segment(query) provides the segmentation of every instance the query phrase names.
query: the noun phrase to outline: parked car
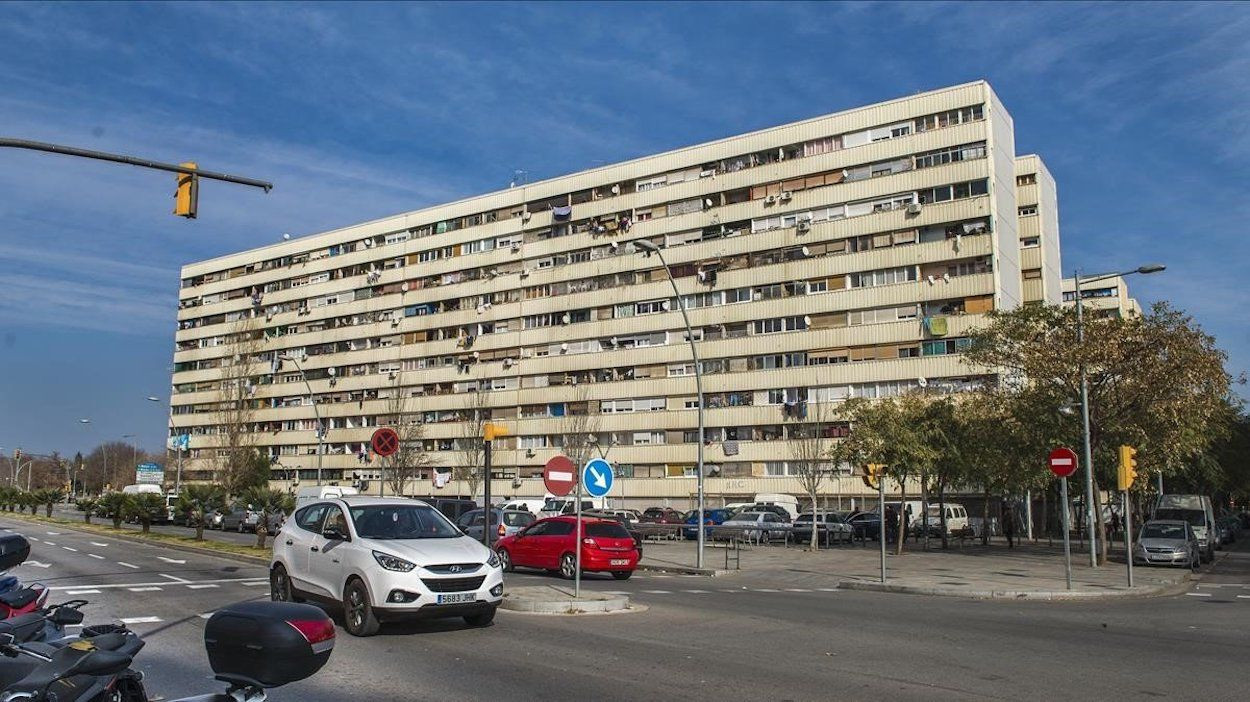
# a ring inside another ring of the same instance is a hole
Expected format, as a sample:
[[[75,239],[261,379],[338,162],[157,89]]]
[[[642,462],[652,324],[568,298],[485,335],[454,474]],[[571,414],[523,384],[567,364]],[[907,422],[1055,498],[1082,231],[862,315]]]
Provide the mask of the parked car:
[[[219,527],[222,530],[234,530],[240,533],[248,531],[255,531],[261,516],[260,512],[252,509],[251,505],[236,503],[223,514]]]
[[[313,503],[296,511],[282,538],[275,540],[270,570],[271,598],[280,601],[297,601],[306,598],[342,604],[346,631],[359,637],[376,633],[382,622],[411,618],[462,617],[471,626],[485,626],[492,621],[503,594],[503,577],[499,556],[458,529],[443,514],[426,503],[413,499],[346,496]]]
[[[713,534],[722,535],[726,538],[738,537],[761,542],[766,542],[777,539],[784,539],[792,526],[780,516],[772,511],[760,511],[758,512],[740,512],[722,523],[717,529],[713,530]]]
[[[818,543],[826,545],[837,543],[850,543],[854,536],[852,526],[843,520],[841,516],[834,512],[804,512],[798,516],[792,524],[791,533],[792,537],[796,543],[805,544],[810,542],[814,524]]]
[[[1209,496],[1189,494],[1164,494],[1158,498],[1154,512],[1151,516],[1151,520],[1176,520],[1187,521],[1197,537],[1202,551],[1203,562],[1211,562],[1214,558],[1218,540],[1212,503]]]
[[[943,524],[942,514],[945,509],[945,527],[948,535],[974,535],[966,509],[962,504],[948,502],[943,505],[939,504],[929,504],[924,525],[932,536],[940,536]],[[923,533],[921,529],[917,532]]]
[[[1201,549],[1197,537],[1189,524],[1182,520],[1155,520],[1147,522],[1141,529],[1133,553],[1134,562],[1145,564],[1179,565],[1196,571],[1201,563]]]
[[[770,512],[777,515],[783,522],[789,523],[793,521],[793,517],[784,504],[769,504],[757,503],[739,510],[734,514],[739,514],[765,512]]]
[[[527,511],[492,509],[490,521],[492,529],[491,543],[503,537],[514,534],[535,521],[536,517],[531,513]],[[479,509],[463,513],[456,524],[466,535],[481,541],[486,520],[485,510]]]
[[[730,511],[725,509],[712,509],[704,511],[704,525],[705,539],[710,530],[709,527],[719,525],[723,523],[732,516]],[[698,521],[698,510],[691,510],[684,521],[686,525],[682,529],[682,536],[686,539],[698,539],[696,525]]]
[[[546,500],[538,516],[542,518],[564,515],[571,515],[577,513],[577,498],[569,497],[560,498],[552,497]],[[581,501],[581,511],[586,511],[603,507],[603,498],[589,498],[583,497]]]
[[[880,537],[881,531],[881,520],[880,515],[874,512],[865,512],[861,511],[852,513],[845,521],[852,527],[852,532],[855,538],[876,540]]]
[[[643,511],[638,521],[645,524],[684,524],[686,518],[685,514],[674,509],[665,507],[652,507]]]
[[[504,537],[494,547],[506,571],[518,566],[558,571],[563,578],[570,579],[576,575],[576,517],[558,516],[539,520],[515,535]],[[581,568],[583,572],[609,572],[618,580],[628,579],[636,568],[639,557],[633,539],[625,528],[617,521],[582,517]]]
[[[206,529],[210,529],[222,530],[222,525],[224,518],[224,513],[219,510],[215,510],[206,515],[205,524]]]
[[[464,513],[481,508],[474,500],[459,498],[427,498],[422,500],[426,504],[434,508],[455,523]]]
[[[583,513],[583,517],[591,517],[603,519],[610,519],[618,522],[624,527],[634,541],[640,560],[642,556],[644,537],[642,532],[638,528],[638,522],[631,517],[638,513],[634,510],[591,510]]]

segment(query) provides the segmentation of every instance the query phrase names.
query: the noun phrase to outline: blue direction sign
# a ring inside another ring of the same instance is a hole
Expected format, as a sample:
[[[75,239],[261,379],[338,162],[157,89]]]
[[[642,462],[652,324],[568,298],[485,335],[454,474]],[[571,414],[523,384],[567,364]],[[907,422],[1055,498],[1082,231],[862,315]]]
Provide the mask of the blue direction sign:
[[[612,488],[614,477],[611,465],[607,461],[600,458],[595,458],[588,461],[585,465],[582,472],[582,485],[587,494],[593,497],[601,497],[607,494]]]

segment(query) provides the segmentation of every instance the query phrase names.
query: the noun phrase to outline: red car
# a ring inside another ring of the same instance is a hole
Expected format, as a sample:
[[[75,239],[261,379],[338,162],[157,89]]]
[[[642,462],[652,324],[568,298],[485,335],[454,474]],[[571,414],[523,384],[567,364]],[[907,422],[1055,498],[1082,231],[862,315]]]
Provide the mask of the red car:
[[[566,579],[574,578],[576,570],[575,560],[576,516],[558,516],[539,520],[516,534],[502,538],[494,545],[505,571],[511,571],[516,566],[555,570]],[[639,559],[634,540],[626,529],[616,520],[583,518],[582,534],[581,567],[583,572],[610,572],[618,580],[629,579],[636,567]]]

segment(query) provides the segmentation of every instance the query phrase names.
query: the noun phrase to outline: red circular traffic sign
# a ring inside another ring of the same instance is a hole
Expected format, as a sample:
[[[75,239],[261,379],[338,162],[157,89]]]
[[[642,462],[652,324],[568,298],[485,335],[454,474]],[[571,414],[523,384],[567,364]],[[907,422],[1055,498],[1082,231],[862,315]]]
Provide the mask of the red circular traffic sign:
[[[384,427],[376,430],[373,434],[371,440],[371,447],[375,454],[382,457],[387,457],[396,453],[399,448],[399,439],[398,435],[394,429],[388,427]]]
[[[1077,457],[1074,451],[1065,447],[1060,447],[1051,451],[1048,457],[1048,465],[1051,471],[1058,477],[1065,478],[1070,476],[1076,471],[1077,465]]]
[[[562,455],[553,456],[546,464],[543,473],[543,480],[546,488],[552,495],[560,497],[568,495],[576,484],[577,480],[577,473],[576,468],[570,459]]]

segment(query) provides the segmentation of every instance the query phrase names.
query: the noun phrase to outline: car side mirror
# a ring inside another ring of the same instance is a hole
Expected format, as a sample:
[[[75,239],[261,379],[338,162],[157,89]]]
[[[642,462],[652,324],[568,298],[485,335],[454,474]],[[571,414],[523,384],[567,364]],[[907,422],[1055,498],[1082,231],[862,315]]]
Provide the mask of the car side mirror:
[[[347,534],[336,528],[330,528],[323,531],[323,537],[328,540],[337,541],[348,541],[350,540]]]

